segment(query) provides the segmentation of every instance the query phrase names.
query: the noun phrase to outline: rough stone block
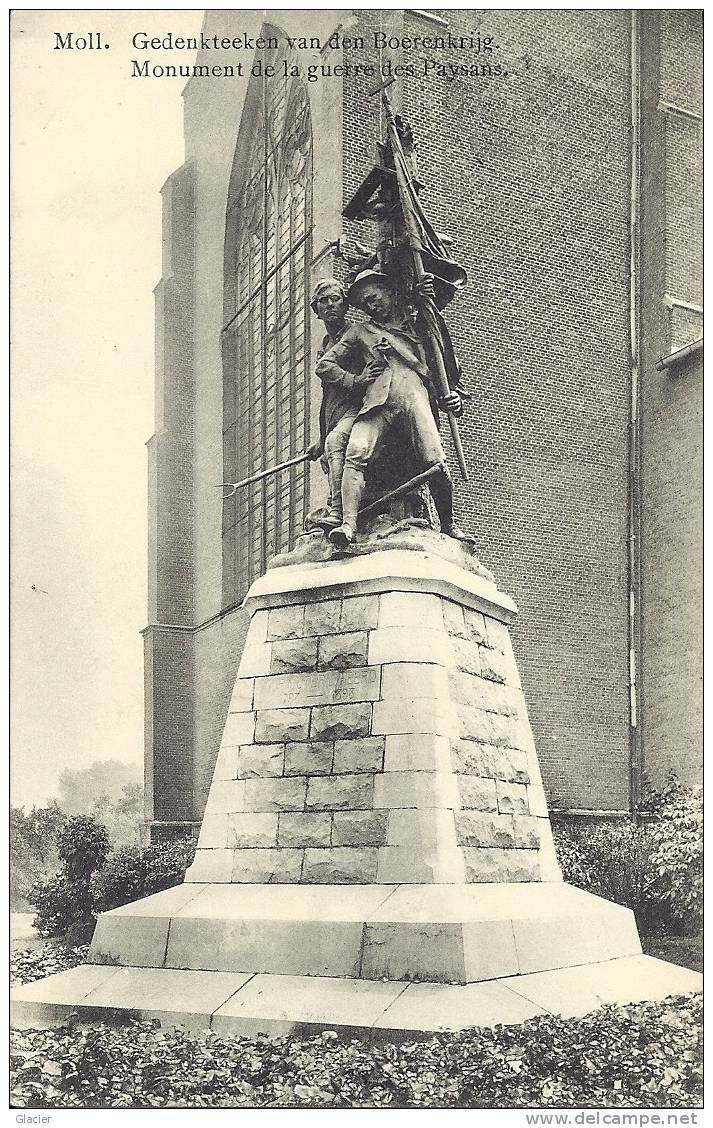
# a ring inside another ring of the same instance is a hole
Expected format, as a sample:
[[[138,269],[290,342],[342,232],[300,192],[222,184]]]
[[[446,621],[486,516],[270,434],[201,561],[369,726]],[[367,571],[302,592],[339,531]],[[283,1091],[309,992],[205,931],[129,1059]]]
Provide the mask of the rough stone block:
[[[384,752],[384,736],[380,737],[365,737],[354,740],[340,740],[335,742],[334,749],[334,760],[332,770],[335,774],[369,772],[379,772],[383,770]]]
[[[238,747],[232,747],[224,745],[220,748],[213,777],[213,781],[233,780],[237,778],[237,764],[239,751]]]
[[[456,828],[459,844],[471,847],[499,847],[503,849],[510,849],[524,845],[523,839],[524,829],[516,833],[513,816],[505,816],[497,814],[490,814],[468,810],[464,810],[456,813]]]
[[[462,851],[465,867],[466,881],[470,883],[487,882],[531,882],[540,880],[540,870],[537,851],[520,849],[501,849],[464,847]]]
[[[371,630],[377,626],[379,610],[379,595],[368,595],[345,598],[342,604],[340,623],[340,630],[344,632]]]
[[[385,737],[384,772],[413,771],[428,771],[445,772],[451,769],[450,742],[448,737],[425,734],[410,734],[408,735],[390,735]]]
[[[324,635],[338,633],[341,629],[341,611],[342,603],[341,599],[328,599],[310,604],[306,609],[305,618],[305,635],[321,637]]]
[[[367,647],[368,636],[366,631],[352,631],[344,633],[325,636],[319,640],[319,666],[327,670],[342,670],[366,665]]]
[[[236,883],[296,883],[300,881],[303,856],[302,849],[280,848],[271,849],[239,849],[234,851],[232,875],[232,881]]]
[[[435,663],[448,667],[452,662],[452,642],[445,631],[411,626],[380,627],[369,634],[368,660],[370,665],[374,665],[397,662],[426,662]]]
[[[304,809],[307,786],[307,780],[302,777],[276,779],[251,779],[245,781],[245,809],[254,812],[267,811],[300,811]]]
[[[229,713],[225,724],[221,744],[230,747],[249,744],[253,742],[255,730],[255,714],[251,713]]]
[[[456,707],[460,728],[460,735],[463,739],[473,741],[483,745],[493,745],[493,730],[490,718],[494,715],[472,705],[460,704]]]
[[[267,675],[270,671],[272,648],[271,643],[252,643],[248,641],[243,651],[238,671],[238,678],[252,678]]]
[[[446,808],[452,809],[460,807],[460,798],[455,777],[449,773],[427,772],[390,772],[375,776],[373,807],[378,808],[416,808],[420,809],[437,808]]]
[[[302,637],[304,633],[304,616],[305,609],[303,605],[292,605],[270,609],[267,631],[267,641]]]
[[[469,775],[481,777],[494,777],[494,761],[499,751],[492,745],[475,740],[467,739],[459,739],[451,742],[451,762],[453,771],[463,775]],[[489,733],[489,729],[484,730]]]
[[[481,612],[465,608],[465,621],[469,637],[474,642],[478,644],[483,644],[487,642],[487,631],[485,618]]]
[[[284,772],[285,776],[299,775],[305,776],[329,774],[332,770],[333,746],[331,742],[298,742],[286,745]]]
[[[254,740],[259,743],[274,743],[306,740],[309,734],[310,708],[293,708],[261,710],[256,715]],[[247,739],[244,743],[251,743]]]
[[[356,704],[345,704],[315,707],[312,711],[312,717],[309,735],[311,740],[331,740],[352,739],[370,734],[372,706],[368,701]]]
[[[526,784],[529,779],[528,757],[522,750],[506,747],[496,748],[493,760],[493,775],[498,779],[519,784]]]
[[[410,662],[387,664],[382,670],[381,695],[382,699],[399,698],[437,698],[447,702],[449,698],[448,672],[440,665]]]
[[[497,682],[504,683],[507,677],[507,665],[504,659],[504,655],[500,651],[484,646],[480,648],[481,673],[483,678]]]
[[[372,808],[374,777],[369,774],[309,778],[307,793],[306,809],[335,810],[363,810]]]
[[[285,745],[281,744],[253,744],[240,747],[237,759],[237,778],[270,777],[283,775],[284,750]]]
[[[475,707],[488,712],[498,712],[503,711],[499,697],[499,692],[503,687],[476,674],[469,673],[459,669],[451,669],[449,673],[449,687],[452,699],[458,703]]]
[[[228,812],[207,812],[204,816],[199,836],[198,849],[205,849],[226,848],[228,844]]]
[[[505,624],[489,617],[488,617],[485,624],[486,630],[487,642],[489,646],[502,652],[507,654],[511,649],[511,644],[509,630]]]
[[[524,813],[512,816],[515,847],[536,850],[540,847],[540,827],[545,820]]]
[[[375,701],[372,725],[373,734],[430,734],[444,736],[455,734],[455,719],[448,702],[433,698],[421,699],[403,699]]]
[[[272,644],[272,657],[270,674],[290,673],[313,670],[317,667],[317,654],[318,640],[314,638],[304,638],[302,639],[289,639],[277,641]]]
[[[494,711],[509,715],[516,716],[526,712],[521,689],[513,684],[501,684],[488,682],[489,692],[494,704]]]
[[[498,811],[495,779],[470,775],[460,775],[458,779],[458,784],[462,809],[468,810],[489,811],[494,812]]]
[[[205,811],[206,815],[216,813],[239,811],[244,810],[245,794],[245,780],[233,780],[221,781],[219,786],[211,787]]]
[[[359,669],[339,671],[324,670],[302,673],[273,675],[258,679],[255,690],[255,706],[257,710],[277,708],[302,707],[376,700],[379,696],[380,672],[376,667],[363,667]]]
[[[258,813],[233,813],[228,816],[228,846],[240,848],[271,847],[277,845],[277,825],[278,817],[276,814]]]
[[[280,813],[278,831],[278,846],[284,847],[329,846],[332,826],[332,817],[330,812],[300,812],[298,813]]]
[[[450,635],[454,635],[460,637],[468,637],[467,627],[465,623],[464,610],[462,606],[447,599],[442,599],[442,610],[445,628]]]
[[[527,788],[524,784],[510,783],[497,779],[496,784],[498,809],[501,814],[529,814],[529,807],[527,793]]]
[[[229,707],[229,713],[237,713],[250,712],[253,707],[254,678],[240,678],[239,676],[236,680]]]
[[[323,883],[350,883],[365,884],[375,881],[377,872],[378,852],[376,847],[334,847],[326,849],[306,848],[302,880],[306,882]]]
[[[481,649],[473,640],[456,637],[451,638],[452,665],[460,670],[479,677],[481,673]]]
[[[333,846],[384,845],[386,841],[389,812],[384,810],[376,811],[359,811],[337,812],[333,815],[332,842]]]
[[[379,629],[387,627],[403,627],[418,623],[425,629],[444,631],[444,623],[440,597],[431,593],[409,592],[391,592],[380,595]]]
[[[500,714],[488,714],[491,733],[491,742],[497,746],[516,747],[515,741],[517,740],[517,727],[512,717]]]

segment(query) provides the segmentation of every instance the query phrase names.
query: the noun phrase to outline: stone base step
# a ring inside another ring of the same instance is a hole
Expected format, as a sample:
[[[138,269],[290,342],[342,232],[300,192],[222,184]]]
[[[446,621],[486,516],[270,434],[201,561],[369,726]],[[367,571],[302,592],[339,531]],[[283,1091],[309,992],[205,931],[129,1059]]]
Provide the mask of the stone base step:
[[[92,963],[206,971],[342,977],[369,980],[469,983],[641,954],[641,948],[632,912],[627,909],[560,882],[526,883],[480,885],[373,885],[327,886],[204,884],[188,883],[100,915],[90,951]]]
[[[341,978],[214,972],[92,965],[75,968],[19,988],[11,996],[12,1025],[27,1029],[59,1025],[75,1014],[75,1021],[120,1023],[135,1019],[158,1019],[162,1024],[197,1031],[210,1029],[219,1034],[254,1036],[258,1034],[307,1034],[325,1030],[383,1040],[428,1036],[436,1032],[521,1023],[539,1014],[582,1015],[608,1003],[623,1004],[701,990],[701,975],[651,957],[641,955],[550,971],[521,975],[463,986],[431,983],[379,982]]]

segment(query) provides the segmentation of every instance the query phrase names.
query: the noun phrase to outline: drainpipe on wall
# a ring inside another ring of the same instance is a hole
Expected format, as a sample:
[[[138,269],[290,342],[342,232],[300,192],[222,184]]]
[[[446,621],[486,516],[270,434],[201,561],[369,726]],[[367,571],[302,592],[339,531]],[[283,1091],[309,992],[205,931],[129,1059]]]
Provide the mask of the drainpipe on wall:
[[[629,418],[628,497],[628,674],[630,753],[629,776],[629,805],[631,814],[634,818],[640,799],[643,764],[640,722],[640,695],[638,681],[641,627],[640,526],[640,326],[639,293],[640,213],[640,61],[639,12],[632,9],[630,20],[631,51],[630,62],[631,75],[630,136],[629,292],[630,413]]]

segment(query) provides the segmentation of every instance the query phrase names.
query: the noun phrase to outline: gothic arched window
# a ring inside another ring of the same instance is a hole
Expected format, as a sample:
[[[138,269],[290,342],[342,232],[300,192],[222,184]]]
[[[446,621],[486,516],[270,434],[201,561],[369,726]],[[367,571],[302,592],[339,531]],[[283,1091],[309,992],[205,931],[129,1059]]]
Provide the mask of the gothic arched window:
[[[226,220],[223,349],[223,481],[237,481],[303,452],[309,441],[309,315],[308,292],[311,256],[312,200],[312,145],[309,103],[302,79],[288,76],[292,61],[287,50],[283,47],[258,53],[256,60],[275,68],[274,76],[250,78],[231,177]],[[262,573],[270,556],[289,547],[303,527],[307,504],[307,469],[301,465],[243,489],[223,507],[223,606],[231,605],[242,598],[253,579]]]

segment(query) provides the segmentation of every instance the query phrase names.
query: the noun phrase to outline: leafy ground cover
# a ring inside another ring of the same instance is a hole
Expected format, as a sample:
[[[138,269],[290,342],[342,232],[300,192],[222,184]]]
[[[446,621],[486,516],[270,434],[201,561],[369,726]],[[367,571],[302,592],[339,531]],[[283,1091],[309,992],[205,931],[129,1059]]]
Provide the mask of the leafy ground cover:
[[[12,1086],[11,1101],[14,1107],[364,1107],[431,1108],[575,1107],[684,1108],[701,1106],[700,997],[683,995],[658,1004],[607,1007],[575,1021],[544,1015],[519,1026],[433,1037],[430,1041],[379,1045],[341,1040],[333,1031],[310,1037],[231,1038],[160,1029],[153,1023],[133,1023],[124,1027],[94,1026],[90,1030],[68,1026],[53,1030],[14,1032],[11,1047]]]
[[[86,962],[88,951],[88,945],[76,947],[68,947],[58,941],[48,941],[39,946],[34,945],[11,952],[10,967],[12,984],[20,984],[32,982]]]

